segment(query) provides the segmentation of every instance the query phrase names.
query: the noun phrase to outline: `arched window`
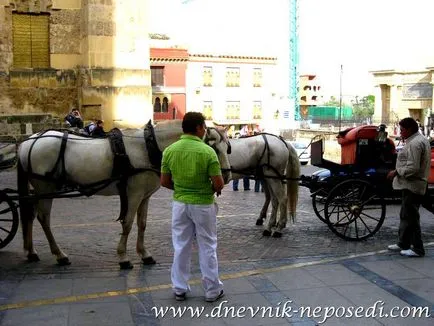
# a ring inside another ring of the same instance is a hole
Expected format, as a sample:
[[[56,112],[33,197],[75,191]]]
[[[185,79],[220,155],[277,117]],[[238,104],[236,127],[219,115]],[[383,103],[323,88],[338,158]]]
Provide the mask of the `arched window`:
[[[166,97],[164,97],[163,100],[161,111],[162,112],[168,112],[168,98]]]
[[[159,97],[157,97],[155,98],[154,107],[154,112],[161,112],[161,102]]]

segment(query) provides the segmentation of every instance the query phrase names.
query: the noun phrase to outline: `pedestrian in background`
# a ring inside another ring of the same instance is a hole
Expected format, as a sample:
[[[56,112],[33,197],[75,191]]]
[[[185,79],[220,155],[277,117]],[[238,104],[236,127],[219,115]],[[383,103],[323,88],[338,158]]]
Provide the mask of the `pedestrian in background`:
[[[398,153],[396,165],[396,169],[389,172],[387,176],[388,180],[393,180],[393,189],[401,190],[402,194],[402,200],[400,213],[399,240],[397,244],[389,245],[388,249],[394,251],[400,251],[401,255],[409,257],[421,257],[425,255],[421,232],[419,209],[426,191],[430,167],[431,151],[429,142],[419,131],[419,124],[412,118],[408,117],[403,119],[399,122],[401,136],[405,141],[405,145]]]
[[[104,122],[101,120],[97,120],[95,126],[91,132],[91,134],[90,135],[94,137],[103,137],[107,134],[106,133],[104,130]]]
[[[245,125],[241,128],[240,133],[240,138],[245,137],[252,135],[252,131],[249,125]],[[248,176],[242,178],[243,180],[243,187],[244,191],[250,191],[250,180]],[[234,179],[232,182],[233,191],[238,191],[239,185],[239,179]]]
[[[84,123],[79,110],[75,107],[74,106],[71,110],[71,111],[65,118],[65,123],[69,126],[67,127],[83,129]]]
[[[199,261],[206,302],[216,301],[224,295],[223,284],[219,279],[217,253],[217,227],[216,222],[217,206],[214,194],[220,195],[224,185],[220,166],[217,155],[213,149],[202,141],[206,131],[205,118],[200,112],[187,112],[183,119],[182,126],[184,133],[179,140],[165,149],[163,153],[161,172],[161,186],[174,190],[172,212],[172,239],[174,250],[174,258],[171,273],[172,286],[176,301],[183,301],[190,290],[189,281],[190,276],[191,254],[193,240],[195,235],[199,249]]]

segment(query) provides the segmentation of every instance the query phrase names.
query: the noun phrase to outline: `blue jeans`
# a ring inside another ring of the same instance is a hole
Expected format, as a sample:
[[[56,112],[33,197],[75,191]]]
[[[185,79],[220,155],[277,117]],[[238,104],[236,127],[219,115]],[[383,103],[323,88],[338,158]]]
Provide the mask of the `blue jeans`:
[[[243,186],[244,190],[250,190],[250,181],[248,177],[243,177]],[[239,179],[235,179],[234,181],[233,179],[233,190],[237,191],[238,189]]]
[[[255,180],[254,191],[257,192],[261,191],[260,187],[261,188],[262,185],[262,190],[263,192],[264,182],[263,180]]]

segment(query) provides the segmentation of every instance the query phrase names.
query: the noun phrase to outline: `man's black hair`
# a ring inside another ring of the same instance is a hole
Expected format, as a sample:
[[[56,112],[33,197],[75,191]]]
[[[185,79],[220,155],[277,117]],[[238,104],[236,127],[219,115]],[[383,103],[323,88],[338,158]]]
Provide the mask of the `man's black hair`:
[[[188,133],[192,134],[196,133],[197,127],[205,124],[205,118],[202,113],[198,112],[187,112],[184,117],[182,123],[182,128],[184,133]]]
[[[418,132],[419,128],[419,127],[417,123],[413,118],[409,117],[408,117],[401,120],[400,119],[399,125],[404,128],[409,130],[413,133],[414,133]]]

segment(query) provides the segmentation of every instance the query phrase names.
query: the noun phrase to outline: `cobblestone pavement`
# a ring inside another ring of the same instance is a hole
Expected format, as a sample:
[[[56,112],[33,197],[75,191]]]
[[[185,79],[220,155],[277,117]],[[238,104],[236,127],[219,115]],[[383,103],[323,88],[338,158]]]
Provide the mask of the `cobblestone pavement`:
[[[308,189],[301,187],[298,208],[297,223],[288,225],[281,238],[271,238],[262,236],[262,227],[254,225],[264,199],[264,194],[241,190],[235,193],[229,184],[218,199],[219,208],[218,221],[218,236],[219,240],[218,255],[222,265],[231,265],[242,262],[257,261],[267,264],[279,260],[301,259],[316,257],[335,257],[384,249],[387,245],[396,241],[399,218],[398,217],[399,205],[391,205],[387,206],[386,219],[381,229],[374,237],[362,242],[348,242],[337,237],[314,214]],[[69,199],[58,199],[54,201],[52,216],[53,231],[60,247],[68,254],[72,264],[68,269],[84,271],[102,268],[117,268],[116,248],[121,230],[119,223],[115,221],[119,211],[119,202],[117,197],[103,197],[96,196],[89,198],[84,197]],[[151,199],[145,240],[145,244],[160,265],[165,266],[171,262],[172,250],[170,229],[171,191],[161,188]],[[48,244],[39,224],[36,221],[34,229],[34,242],[41,259],[37,266],[23,265],[22,240],[20,229],[12,242],[0,251],[1,267],[3,272],[8,270],[45,269],[51,270],[56,263],[50,253]],[[434,220],[433,215],[421,208],[421,221],[425,242],[434,242]],[[141,262],[135,252],[136,228],[134,224],[128,243],[128,252],[132,262],[137,265]],[[15,188],[15,171],[6,171],[0,174],[0,189],[7,187]],[[303,167],[302,173],[306,175],[313,171],[313,167]]]
[[[119,200],[115,197],[98,197],[55,200],[52,215],[53,231],[58,243],[69,256],[72,266],[59,267],[50,253],[47,242],[39,224],[35,223],[34,242],[42,261],[28,264],[22,251],[22,238],[20,230],[10,245],[0,250],[0,326],[29,325],[37,326],[58,325],[78,326],[147,325],[286,325],[311,326],[323,321],[328,308],[375,310],[376,315],[347,318],[331,316],[324,325],[432,325],[434,313],[434,282],[432,275],[434,264],[434,218],[422,209],[422,222],[427,255],[421,259],[403,258],[384,249],[387,244],[396,242],[399,206],[388,206],[386,222],[376,236],[364,242],[348,242],[337,237],[314,215],[308,189],[302,188],[298,206],[298,222],[285,229],[281,239],[262,237],[262,228],[254,225],[263,201],[263,194],[250,191],[233,192],[229,184],[218,200],[220,208],[218,217],[220,276],[224,284],[226,296],[217,302],[204,304],[197,255],[193,255],[191,288],[187,301],[179,303],[173,298],[170,281],[170,265],[172,258],[170,230],[171,191],[160,189],[151,199],[145,243],[158,263],[153,266],[142,266],[135,252],[136,228],[130,236],[128,252],[135,268],[131,270],[119,270],[116,253],[121,227],[115,220],[119,212]],[[228,316],[209,318],[209,313],[220,311],[220,307],[227,309],[272,309],[274,316]],[[405,314],[413,308],[423,308],[428,314],[411,317],[407,314],[397,318],[378,315],[378,307],[388,313],[399,307]],[[6,187],[15,188],[15,171],[0,172],[0,189]],[[157,315],[157,309],[188,309],[184,316]],[[318,316],[299,314],[303,308],[321,310]],[[200,318],[188,314],[189,309],[205,309]],[[291,316],[276,313],[288,304],[292,310]],[[304,167],[302,173],[306,175],[312,172],[312,167]]]

